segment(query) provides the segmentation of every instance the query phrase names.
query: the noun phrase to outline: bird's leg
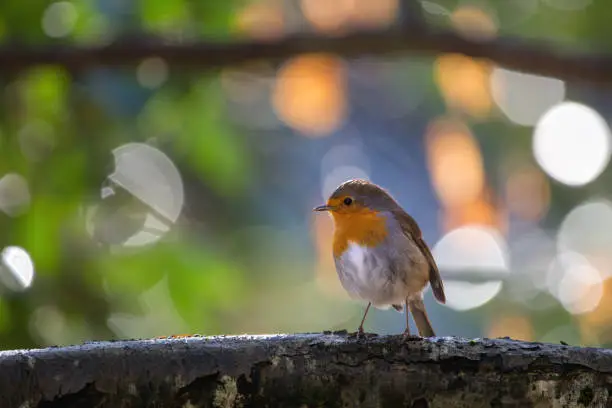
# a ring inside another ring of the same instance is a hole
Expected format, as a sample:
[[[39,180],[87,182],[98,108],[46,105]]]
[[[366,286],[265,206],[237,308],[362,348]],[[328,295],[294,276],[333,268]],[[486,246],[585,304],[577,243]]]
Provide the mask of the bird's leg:
[[[408,297],[405,302],[406,323],[406,327],[404,332],[403,335],[403,339],[404,341],[412,339],[417,339],[420,337],[411,334],[410,332],[409,321],[409,314],[410,316],[409,310],[410,310],[408,306]]]
[[[409,313],[408,302],[406,298],[405,303],[405,309],[406,325],[404,333],[403,333],[405,337],[410,336],[409,317]]]
[[[371,305],[371,302],[369,302],[365,310],[365,312],[362,319],[357,332],[357,335],[360,336],[364,334],[363,326],[368,312]]]

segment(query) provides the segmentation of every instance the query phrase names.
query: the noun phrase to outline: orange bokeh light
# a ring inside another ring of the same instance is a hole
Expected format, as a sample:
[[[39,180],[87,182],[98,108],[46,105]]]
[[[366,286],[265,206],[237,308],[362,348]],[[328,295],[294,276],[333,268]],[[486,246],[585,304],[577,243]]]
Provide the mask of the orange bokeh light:
[[[300,2],[302,11],[305,17],[316,30],[327,33],[341,33],[350,28],[376,28],[389,25],[396,18],[398,7],[398,0],[379,0],[375,1],[367,0],[301,0]]]
[[[492,64],[458,54],[444,54],[437,58],[435,64],[435,78],[447,105],[451,108],[467,113],[477,118],[484,118],[489,114],[492,104],[489,81]]]
[[[484,176],[483,163],[479,147],[467,126],[461,122],[447,119],[439,119],[432,123],[427,132],[426,141],[428,162],[434,187],[439,198],[445,207],[454,207],[467,204],[477,199],[483,190],[484,186]]]
[[[295,57],[282,66],[278,74],[272,97],[273,106],[277,115],[287,124],[307,136],[319,137],[328,135],[341,125],[346,115],[345,67],[341,59],[330,55],[312,54]]]
[[[378,0],[374,1],[370,0],[354,0],[353,21],[356,26],[364,28],[377,28],[390,25],[395,19],[397,15],[399,7],[399,3],[398,0]]]
[[[300,0],[301,8],[304,16],[316,30],[327,33],[341,32],[345,29],[349,22],[355,5],[355,0],[336,0],[332,1],[326,0]]]

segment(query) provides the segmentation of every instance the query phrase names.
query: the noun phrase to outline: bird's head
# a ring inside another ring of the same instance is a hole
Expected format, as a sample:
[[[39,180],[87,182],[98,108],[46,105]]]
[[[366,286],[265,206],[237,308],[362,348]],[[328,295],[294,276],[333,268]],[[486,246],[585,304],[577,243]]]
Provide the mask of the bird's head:
[[[353,179],[340,184],[330,196],[325,204],[314,208],[313,211],[329,211],[336,220],[349,216],[370,215],[393,210],[398,206],[394,199],[382,188],[368,181],[359,179]]]

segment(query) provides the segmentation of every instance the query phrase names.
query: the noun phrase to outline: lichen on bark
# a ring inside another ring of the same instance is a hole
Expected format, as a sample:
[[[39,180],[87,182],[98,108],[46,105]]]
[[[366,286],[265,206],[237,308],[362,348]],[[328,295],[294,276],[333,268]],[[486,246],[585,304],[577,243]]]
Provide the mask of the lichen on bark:
[[[344,333],[334,333],[266,336],[204,337],[92,343],[70,347],[0,352],[0,407],[177,407],[402,407],[476,408],[481,407],[612,407],[612,354],[610,350],[524,342],[507,339],[463,339],[447,337],[405,341],[399,336],[374,336],[358,338]]]

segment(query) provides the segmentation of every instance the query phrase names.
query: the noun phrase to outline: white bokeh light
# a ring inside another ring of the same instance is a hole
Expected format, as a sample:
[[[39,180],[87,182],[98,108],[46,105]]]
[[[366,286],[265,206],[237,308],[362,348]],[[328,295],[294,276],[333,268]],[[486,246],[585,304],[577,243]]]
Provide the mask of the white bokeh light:
[[[610,160],[610,130],[604,119],[592,108],[575,102],[564,102],[554,106],[541,117],[535,128],[533,140],[533,149],[535,158],[544,171],[558,181],[571,186],[578,186],[586,184],[597,178],[604,170]]]
[[[475,225],[461,227],[448,233],[440,239],[433,249],[433,253],[444,280],[447,300],[446,305],[456,310],[468,310],[482,306],[494,298],[501,291],[502,283],[498,276],[508,272],[507,249],[504,239],[497,230],[488,227]],[[491,281],[476,283],[461,281],[461,271],[474,271],[481,272],[485,277],[487,273],[495,274]],[[457,281],[451,278],[456,273]]]
[[[547,279],[550,293],[559,300],[565,309],[572,314],[581,314],[594,310],[598,305],[603,295],[603,280],[601,275],[598,270],[593,267],[585,257],[577,253],[567,251],[559,254],[551,264],[548,272]]]
[[[26,289],[30,287],[34,278],[34,264],[27,251],[20,247],[14,246],[10,246],[3,249],[1,256],[2,258],[3,273],[9,272],[10,276],[3,275],[2,279],[6,285],[10,289],[18,291]]]
[[[116,185],[102,187],[101,192],[102,202],[85,206],[82,213],[84,217],[86,230],[98,242],[114,245],[113,250],[121,250],[121,247],[135,247],[147,245],[159,240],[170,230],[171,225],[177,221],[184,205],[184,189],[180,173],[172,161],[161,151],[149,145],[141,143],[128,143],[112,151],[115,158],[115,171],[107,177]],[[131,199],[121,198],[125,191],[131,194]],[[117,193],[117,201],[112,199]]]
[[[42,19],[42,26],[43,30],[47,36],[55,38],[65,37],[71,33],[76,23],[78,16],[77,10],[73,4],[67,1],[60,1],[49,5],[44,12]]]
[[[129,143],[119,147],[112,152],[115,157],[115,170],[108,178],[116,183],[148,205],[156,210],[171,222],[175,222],[180,214],[183,206],[184,196],[182,178],[174,163],[161,151],[149,145],[141,143]]]
[[[603,282],[598,271],[589,264],[583,264],[569,268],[560,283],[559,288],[559,298],[566,310],[573,314],[579,314],[588,312],[593,310],[598,306],[603,294]]]
[[[526,126],[535,125],[540,117],[551,107],[561,102],[565,97],[565,83],[557,79],[512,71],[496,67],[490,77],[492,97],[501,110],[512,122]]]
[[[612,202],[602,199],[595,199],[584,202],[570,211],[563,220],[559,228],[557,236],[557,248],[560,253],[567,251],[579,253],[589,258],[589,261],[597,260],[603,263],[599,266],[606,264],[612,266]],[[600,270],[609,276],[612,275],[612,271],[608,270]]]

